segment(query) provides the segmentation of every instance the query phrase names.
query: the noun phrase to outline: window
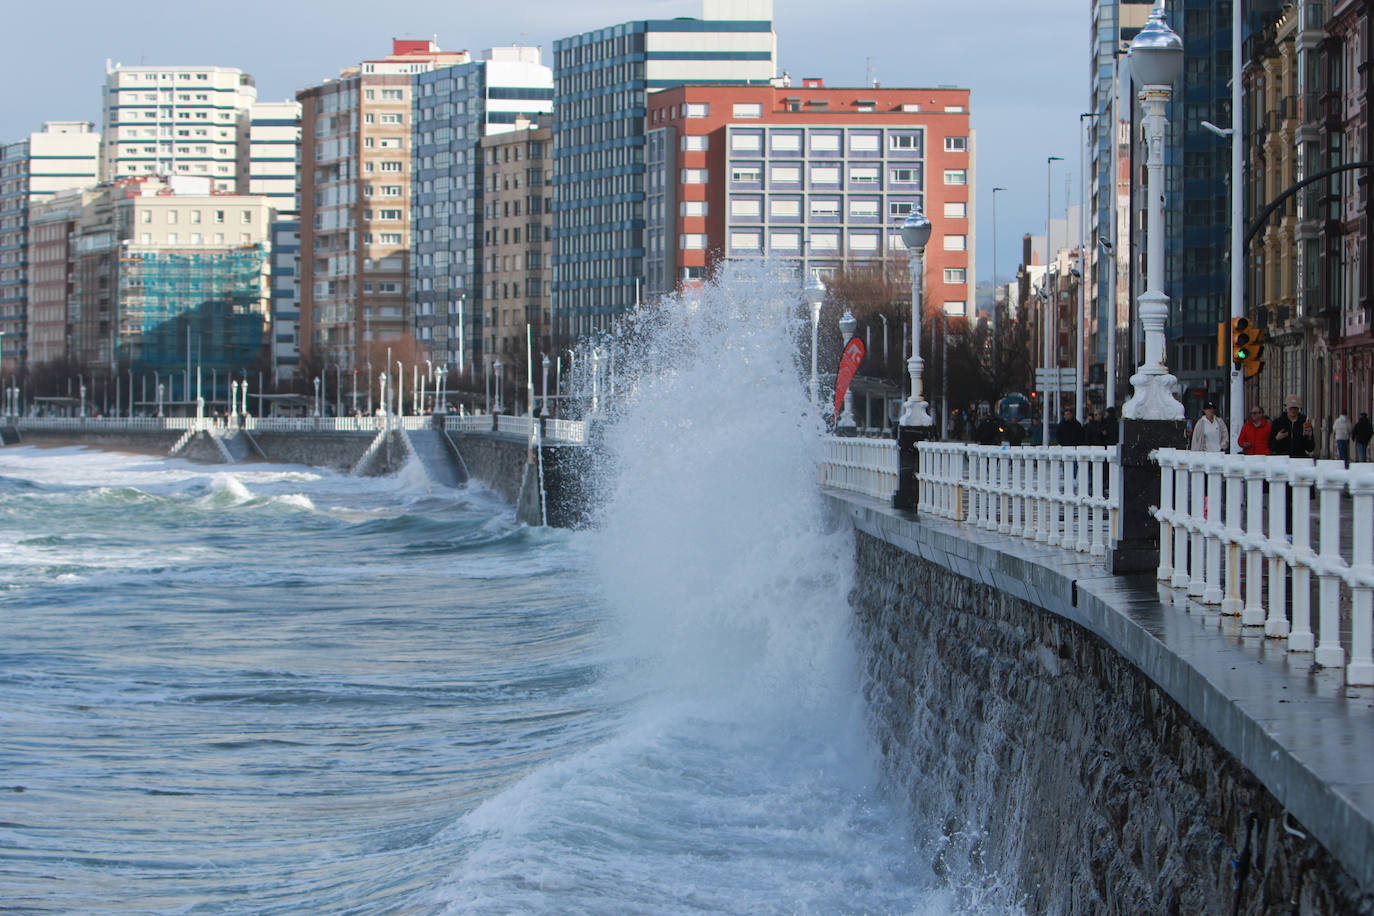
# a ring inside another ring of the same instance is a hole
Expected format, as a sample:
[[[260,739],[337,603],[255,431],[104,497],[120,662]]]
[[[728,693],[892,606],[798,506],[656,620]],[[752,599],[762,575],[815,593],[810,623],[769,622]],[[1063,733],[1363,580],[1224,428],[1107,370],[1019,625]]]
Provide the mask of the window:
[[[813,133],[811,137],[811,147],[814,152],[838,152],[840,148],[840,135],[837,133]]]
[[[140,221],[143,223],[152,223],[152,211],[145,209],[140,212]]]
[[[967,250],[967,236],[963,234],[947,234],[943,236],[943,250],[948,251],[963,251]]]
[[[905,133],[903,134],[891,134],[889,137],[889,145],[891,150],[919,150],[920,146],[920,135],[913,133]]]
[[[253,211],[246,209],[241,211],[241,224],[251,224],[252,221]]]
[[[839,246],[839,238],[838,233],[812,233],[810,243],[812,250],[821,251],[830,251],[837,250]]]
[[[920,169],[912,167],[899,167],[890,169],[890,181],[895,184],[919,184],[920,178]]]
[[[889,217],[895,219],[904,219],[912,213],[914,207],[914,203],[910,201],[891,201],[889,204]]]
[[[800,216],[800,200],[796,198],[775,198],[770,203],[770,213],[771,217],[788,218],[796,218]]]
[[[215,223],[221,224],[225,222],[225,210],[215,210]]]
[[[203,237],[201,233],[191,233],[190,240],[191,243],[197,245],[202,244],[203,240]]]
[[[399,101],[404,99],[404,91],[401,89],[381,89],[381,100],[395,100]]]
[[[855,233],[850,236],[850,250],[858,252],[873,252],[877,250],[878,244],[878,236],[873,233]]]
[[[773,232],[770,238],[770,250],[779,251],[797,251],[800,247],[800,234],[797,232]]]
[[[946,202],[944,205],[943,214],[945,218],[958,219],[962,219],[967,218],[967,202]]]
[[[758,231],[737,231],[732,232],[730,236],[730,245],[733,250],[758,252],[762,251],[762,234]]]
[[[682,169],[682,184],[704,184],[707,182],[708,170],[704,169]]]
[[[850,136],[850,146],[851,152],[876,152],[879,148],[879,139],[878,135],[869,133],[859,134],[855,133]]]
[[[757,198],[732,198],[730,205],[730,215],[735,218],[750,219],[757,219],[761,217],[761,200]]]
[[[810,204],[810,212],[812,217],[838,217],[840,214],[840,203],[839,199],[833,198],[823,198],[819,199],[813,198]]]
[[[965,107],[961,105],[947,105],[943,108],[945,113],[965,113]]]
[[[168,233],[167,240],[168,245],[176,245],[178,242],[178,235],[176,232]]]
[[[771,135],[771,149],[775,152],[799,152],[801,148],[801,134],[793,132],[776,132]]]
[[[381,244],[394,244],[399,245],[401,242],[401,233],[392,233],[384,232],[379,234],[379,239]]]
[[[398,221],[402,218],[400,209],[382,209],[377,212],[380,220],[389,220]]]
[[[762,105],[759,103],[734,103],[732,111],[734,118],[762,118]]]
[[[761,180],[761,168],[757,166],[743,166],[732,169],[732,182],[739,183],[759,183]]]
[[[178,223],[178,211],[174,209],[170,209],[166,211],[166,222],[170,225],[174,225]]]
[[[690,135],[682,137],[682,151],[706,151],[709,147],[709,137],[705,135]]]
[[[390,197],[400,197],[402,194],[402,187],[397,185],[381,185],[381,196]],[[370,192],[370,187],[368,189]]]
[[[945,283],[950,284],[961,284],[966,282],[966,276],[967,272],[965,268],[945,268],[943,271],[943,278]]]
[[[402,163],[398,161],[385,161],[380,163],[380,170],[383,172],[398,172],[402,171]]]
[[[709,117],[709,103],[688,103],[684,106],[686,118],[704,118]]]
[[[797,165],[774,165],[771,169],[771,181],[778,183],[799,183],[801,179],[801,168]]]
[[[849,212],[851,217],[860,218],[876,218],[878,215],[878,200],[856,199],[850,200]]]
[[[392,124],[397,125],[403,123],[403,115],[399,113],[381,113],[379,119],[381,124]]]
[[[738,152],[755,152],[762,149],[762,136],[756,132],[732,133],[731,140],[731,150]]]
[[[706,217],[708,210],[706,201],[683,201],[681,204],[681,215],[684,217]]]
[[[862,184],[877,184],[879,181],[879,171],[877,166],[851,166],[849,176],[851,183]]]
[[[966,314],[967,306],[966,300],[948,300],[944,302],[944,310],[947,315],[958,316],[962,317]]]
[[[962,186],[967,184],[967,169],[948,169],[944,171],[944,184],[948,186]]]
[[[838,185],[840,182],[840,170],[838,166],[813,166],[811,170],[811,179],[813,184],[823,184]]]
[[[190,222],[193,224],[197,224],[201,223],[201,210],[192,210],[190,213]]]
[[[944,138],[944,148],[946,152],[967,152],[967,137],[961,136],[948,136]]]
[[[703,234],[696,234],[688,233],[680,235],[680,248],[687,250],[701,250],[705,248],[706,244],[706,236]]]

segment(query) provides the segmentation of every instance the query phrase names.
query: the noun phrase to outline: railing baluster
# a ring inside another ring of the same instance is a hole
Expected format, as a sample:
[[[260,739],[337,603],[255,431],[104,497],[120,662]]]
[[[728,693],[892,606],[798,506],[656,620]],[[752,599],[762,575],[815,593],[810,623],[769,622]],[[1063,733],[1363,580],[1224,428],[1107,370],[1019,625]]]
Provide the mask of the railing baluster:
[[[1319,540],[1321,565],[1318,571],[1319,588],[1320,640],[1315,653],[1316,664],[1323,667],[1344,667],[1345,654],[1340,642],[1339,624],[1340,604],[1340,581],[1335,572],[1340,560],[1340,497],[1344,482],[1334,471],[1344,468],[1340,461],[1320,461],[1318,465],[1317,486],[1319,493]]]
[[[1315,646],[1315,636],[1311,629],[1311,592],[1310,585],[1311,569],[1308,564],[1311,551],[1310,516],[1311,492],[1315,477],[1315,468],[1312,464],[1289,459],[1290,483],[1292,495],[1291,513],[1292,545],[1294,560],[1292,575],[1292,623],[1288,641],[1288,651],[1311,652]]]
[[[1352,592],[1351,647],[1350,660],[1346,669],[1346,685],[1351,686],[1374,686],[1374,475],[1364,468],[1359,468],[1351,474],[1349,485],[1352,496],[1353,529],[1352,534]]]
[[[1187,551],[1189,532],[1186,524],[1179,524],[1174,527],[1173,574],[1170,582],[1171,587],[1185,590],[1190,580],[1188,573],[1188,555]],[[1176,514],[1188,520],[1198,511],[1190,503],[1190,470],[1184,459],[1180,459],[1175,475],[1175,504]]]
[[[1290,560],[1282,554],[1288,548],[1287,541],[1288,524],[1286,514],[1290,496],[1288,458],[1277,458],[1265,470],[1269,485],[1269,522],[1267,542],[1270,548],[1268,588],[1269,604],[1267,617],[1263,607],[1247,608],[1241,621],[1245,625],[1265,625],[1267,637],[1281,638],[1287,635],[1289,627],[1286,612],[1286,595],[1289,579]]]
[[[1221,613],[1225,615],[1239,615],[1242,611],[1240,564],[1241,549],[1239,540],[1244,534],[1242,522],[1244,467],[1239,461],[1228,459],[1225,463],[1225,485],[1226,489],[1225,518],[1227,531],[1226,546],[1226,593],[1221,605]]]
[[[1217,605],[1222,603],[1221,554],[1221,537],[1218,531],[1223,513],[1223,480],[1221,463],[1225,457],[1221,455],[1208,455],[1205,466],[1207,490],[1205,580],[1205,587],[1202,598],[1204,604]]]
[[[1189,470],[1189,482],[1190,492],[1189,515],[1192,527],[1189,533],[1190,545],[1189,575],[1187,586],[1187,594],[1192,597],[1202,597],[1205,592],[1204,562],[1205,535],[1202,527],[1205,523],[1208,510],[1205,467],[1202,462],[1203,455],[1194,455],[1190,463]]]

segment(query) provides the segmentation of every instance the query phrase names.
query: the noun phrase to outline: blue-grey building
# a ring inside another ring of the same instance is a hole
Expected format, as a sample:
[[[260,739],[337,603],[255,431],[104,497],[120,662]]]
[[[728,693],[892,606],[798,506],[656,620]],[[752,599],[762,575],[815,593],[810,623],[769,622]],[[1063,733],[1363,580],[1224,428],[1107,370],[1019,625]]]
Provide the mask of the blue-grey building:
[[[299,362],[299,326],[300,322],[299,299],[300,218],[293,214],[285,217],[275,215],[270,225],[270,279],[271,359],[273,379],[278,386],[290,384]]]
[[[648,94],[674,86],[708,84],[767,85],[775,75],[776,39],[772,25],[772,0],[703,0],[703,18],[633,21],[557,40],[554,44],[555,79],[553,312],[555,337],[564,341],[605,327],[639,300],[645,278],[645,118]]]
[[[538,47],[510,47],[487,50],[481,59],[416,74],[412,96],[412,231],[411,294],[416,338],[436,362],[458,372],[482,358],[484,334],[482,284],[482,215],[483,171],[479,146],[482,136],[513,130],[518,119],[532,120],[553,110],[553,72],[541,63]]]

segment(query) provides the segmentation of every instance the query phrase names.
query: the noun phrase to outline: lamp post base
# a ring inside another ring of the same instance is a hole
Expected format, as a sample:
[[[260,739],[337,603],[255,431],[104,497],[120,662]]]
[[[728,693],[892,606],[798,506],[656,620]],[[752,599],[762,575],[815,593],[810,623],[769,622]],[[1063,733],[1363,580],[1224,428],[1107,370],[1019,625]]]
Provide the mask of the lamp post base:
[[[899,426],[897,435],[899,458],[898,487],[892,498],[893,508],[916,512],[919,500],[919,486],[917,476],[919,472],[919,451],[916,444],[934,439],[934,430],[932,426]]]
[[[1148,457],[1155,448],[1185,448],[1185,423],[1181,420],[1146,420],[1124,419],[1120,422],[1121,494],[1109,494],[1119,505],[1118,537],[1107,549],[1107,566],[1114,575],[1157,571],[1159,563],[1159,523],[1150,513],[1150,508],[1159,504],[1161,475],[1158,466]]]

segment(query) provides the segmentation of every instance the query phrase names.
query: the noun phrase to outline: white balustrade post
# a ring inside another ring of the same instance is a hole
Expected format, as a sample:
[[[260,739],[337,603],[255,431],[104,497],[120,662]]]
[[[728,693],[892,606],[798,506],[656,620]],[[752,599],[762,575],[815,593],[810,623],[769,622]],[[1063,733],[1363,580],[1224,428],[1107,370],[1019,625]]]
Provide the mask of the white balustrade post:
[[[1311,569],[1306,559],[1311,553],[1311,534],[1310,527],[1311,493],[1316,474],[1312,463],[1289,460],[1290,469],[1292,546],[1294,561],[1291,572],[1292,588],[1292,624],[1287,646],[1289,651],[1298,652],[1312,651],[1315,647],[1315,637],[1311,627]]]
[[[1217,605],[1222,603],[1221,554],[1221,537],[1216,530],[1221,527],[1223,512],[1223,497],[1222,454],[1207,455],[1206,473],[1207,485],[1207,511],[1205,588],[1202,599],[1204,604]]]
[[[1036,478],[1033,490],[1035,501],[1036,527],[1035,541],[1043,543],[1047,541],[1049,536],[1049,523],[1048,500],[1050,470],[1049,472],[1048,446],[1038,446],[1036,450]]]
[[[1089,532],[1089,517],[1091,492],[1090,481],[1091,466],[1088,447],[1079,446],[1077,450],[1076,483],[1078,534],[1075,550],[1086,554],[1090,549]]]
[[[1004,447],[1000,450],[999,465],[999,509],[998,532],[1004,535],[1010,534],[1012,530],[1011,517],[1011,508],[1014,500],[1013,493],[1012,469],[1014,465],[1009,448]]]
[[[1361,467],[1350,478],[1353,522],[1352,541],[1352,574],[1356,584],[1352,586],[1351,630],[1352,638],[1350,660],[1346,669],[1346,686],[1374,686],[1374,590],[1369,583],[1374,582],[1374,475]]]
[[[1240,547],[1239,538],[1243,536],[1242,519],[1244,470],[1240,462],[1244,460],[1231,457],[1224,462],[1226,495],[1225,499],[1226,545],[1226,593],[1221,604],[1221,613],[1225,615],[1239,615],[1242,611],[1240,564]]]
[[[1203,530],[1206,520],[1208,506],[1206,490],[1206,474],[1201,455],[1191,457],[1189,472],[1190,489],[1191,493],[1189,514],[1192,529],[1189,533],[1190,541],[1190,572],[1187,594],[1192,597],[1202,597],[1206,589],[1204,573],[1205,536]]]
[[[1334,573],[1334,568],[1340,561],[1340,499],[1345,483],[1336,472],[1343,467],[1343,462],[1332,460],[1318,462],[1317,486],[1319,493],[1319,511],[1320,525],[1319,542],[1322,567],[1319,572],[1318,596],[1320,620],[1320,641],[1316,649],[1315,660],[1317,665],[1323,667],[1345,667],[1345,654],[1340,642],[1340,581]]]
[[[1173,550],[1172,523],[1166,515],[1174,510],[1175,478],[1176,471],[1174,458],[1160,455],[1157,462],[1160,468],[1159,521],[1159,563],[1157,571],[1157,580],[1170,583],[1173,575]]]
[[[1290,458],[1267,458],[1263,469],[1269,484],[1269,516],[1268,539],[1271,549],[1269,564],[1269,605],[1267,611],[1262,607],[1247,608],[1241,622],[1249,626],[1265,625],[1266,637],[1282,638],[1288,635],[1289,627],[1286,611],[1286,591],[1288,586],[1290,567],[1289,561],[1281,551],[1293,549],[1285,542],[1288,529],[1286,514],[1289,501]]]
[[[1262,590],[1263,586],[1262,553],[1259,545],[1264,536],[1263,521],[1265,467],[1257,464],[1246,468],[1246,533],[1249,543],[1246,554],[1245,599],[1242,621],[1249,619],[1263,619]]]
[[[1186,589],[1190,580],[1188,568],[1188,524],[1201,508],[1192,506],[1190,496],[1190,469],[1185,455],[1179,461],[1175,475],[1175,502],[1176,514],[1182,517],[1181,523],[1174,526],[1174,567],[1170,585],[1176,589]]]
[[[1090,551],[1092,555],[1098,557],[1105,556],[1105,551],[1108,519],[1107,496],[1104,486],[1107,467],[1111,454],[1111,448],[1101,447],[1095,450],[1097,454],[1092,463],[1092,493],[1094,500],[1092,515],[1092,536]]]

